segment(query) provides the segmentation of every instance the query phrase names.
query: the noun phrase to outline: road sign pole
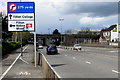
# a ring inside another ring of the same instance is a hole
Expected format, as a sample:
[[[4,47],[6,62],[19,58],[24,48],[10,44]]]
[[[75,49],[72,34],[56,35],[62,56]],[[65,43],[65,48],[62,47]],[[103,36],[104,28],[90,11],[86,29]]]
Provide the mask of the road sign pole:
[[[34,32],[34,58],[35,68],[36,66],[36,32]]]
[[[23,52],[22,43],[22,32],[20,32],[20,36],[21,44],[21,56],[23,56]]]
[[[23,56],[22,50],[23,52],[22,45],[22,32],[20,32],[20,36],[21,44],[21,56]],[[20,1],[21,3],[21,0]]]

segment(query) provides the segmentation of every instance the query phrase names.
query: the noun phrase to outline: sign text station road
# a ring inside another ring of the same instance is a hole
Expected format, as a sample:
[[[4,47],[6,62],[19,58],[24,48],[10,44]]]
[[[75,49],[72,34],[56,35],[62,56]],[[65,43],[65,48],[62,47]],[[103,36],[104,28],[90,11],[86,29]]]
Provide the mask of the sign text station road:
[[[30,31],[28,30],[33,31],[34,31],[34,21],[9,21],[8,23],[9,29],[8,27],[9,31]]]

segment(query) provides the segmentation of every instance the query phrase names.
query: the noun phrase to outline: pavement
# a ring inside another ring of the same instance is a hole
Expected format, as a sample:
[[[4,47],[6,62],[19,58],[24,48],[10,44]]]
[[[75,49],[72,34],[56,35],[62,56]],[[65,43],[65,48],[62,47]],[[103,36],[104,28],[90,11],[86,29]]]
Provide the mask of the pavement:
[[[44,76],[42,70],[40,66],[35,67],[34,65],[33,54],[34,49],[32,48],[35,46],[31,45],[26,45],[24,48],[23,56],[20,55],[20,49],[16,50],[15,52],[11,54],[6,58],[2,60],[2,74],[0,78],[0,80],[2,79],[5,80],[11,80],[9,79],[13,80],[24,79],[31,80],[36,79],[34,80],[38,79],[38,80],[42,78],[44,78]]]

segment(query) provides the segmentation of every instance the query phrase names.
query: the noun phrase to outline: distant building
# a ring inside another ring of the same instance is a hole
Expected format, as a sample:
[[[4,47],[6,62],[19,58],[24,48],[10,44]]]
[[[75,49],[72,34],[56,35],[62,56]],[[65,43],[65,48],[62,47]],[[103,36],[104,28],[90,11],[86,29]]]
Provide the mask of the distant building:
[[[65,31],[65,34],[76,34],[81,30],[79,29],[71,29],[73,30],[69,30]]]
[[[103,42],[109,42],[107,41],[113,42],[117,42],[119,38],[118,37],[118,25],[114,25],[110,26],[110,27],[106,29],[102,29],[100,32],[100,40],[98,41]]]
[[[88,31],[92,33],[92,34],[96,34],[99,35],[100,33],[100,29],[71,29],[73,30],[68,30],[64,33],[67,34],[75,34],[82,33],[86,33],[86,31]]]
[[[83,29],[78,32],[80,34],[84,34],[88,33],[89,34],[90,33],[94,35],[100,35],[100,29],[91,29],[87,30],[85,29],[83,30]]]
[[[72,38],[73,41],[71,42],[78,43],[87,43],[98,42],[100,33],[101,30],[99,29],[93,29],[85,28],[83,29],[77,29],[69,30],[65,32],[66,35],[70,35],[74,37],[76,39],[73,40]],[[67,36],[67,38],[69,37],[71,36]],[[71,40],[70,38],[69,40]]]

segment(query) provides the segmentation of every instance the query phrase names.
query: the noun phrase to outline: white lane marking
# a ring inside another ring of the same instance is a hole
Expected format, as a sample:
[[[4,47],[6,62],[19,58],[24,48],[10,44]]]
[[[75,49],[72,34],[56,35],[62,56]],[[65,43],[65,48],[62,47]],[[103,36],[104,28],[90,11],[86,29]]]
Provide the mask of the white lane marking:
[[[111,52],[119,52],[117,51],[108,51]]]
[[[5,72],[1,75],[0,80],[2,80],[3,77],[4,79],[4,77],[13,66],[19,58],[21,55],[21,53],[20,53],[15,60],[8,68]],[[29,45],[25,47],[23,51],[29,46]]]
[[[66,54],[65,56],[67,56]]]
[[[111,71],[118,74],[119,72],[120,74],[120,72],[116,71],[117,70],[113,70]]]
[[[91,62],[87,61],[86,62],[87,64],[91,64]]]
[[[74,56],[73,59],[76,59]]]
[[[30,64],[26,61],[25,61],[21,56],[20,59],[21,60],[27,64]]]

